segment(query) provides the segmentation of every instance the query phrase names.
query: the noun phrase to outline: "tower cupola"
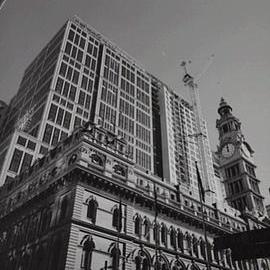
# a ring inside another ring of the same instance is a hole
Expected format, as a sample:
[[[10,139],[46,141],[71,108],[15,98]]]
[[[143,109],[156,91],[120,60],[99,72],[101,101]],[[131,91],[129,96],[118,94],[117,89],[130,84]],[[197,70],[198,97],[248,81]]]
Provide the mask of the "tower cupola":
[[[219,107],[218,109],[218,113],[222,116],[226,115],[231,114],[232,110],[232,107],[229,105],[228,104],[223,97],[222,97],[220,101]]]

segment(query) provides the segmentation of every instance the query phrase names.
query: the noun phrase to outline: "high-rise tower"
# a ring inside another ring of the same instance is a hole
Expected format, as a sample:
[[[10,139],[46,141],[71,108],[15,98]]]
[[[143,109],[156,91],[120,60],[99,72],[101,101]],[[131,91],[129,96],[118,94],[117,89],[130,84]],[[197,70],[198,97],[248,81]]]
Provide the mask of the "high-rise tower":
[[[220,161],[220,167],[224,180],[227,200],[231,206],[243,212],[250,212],[256,216],[260,216],[264,214],[263,197],[260,192],[259,185],[260,182],[255,173],[256,166],[254,162],[253,155],[254,152],[251,147],[245,139],[241,129],[241,122],[232,113],[232,108],[222,97],[219,107],[218,112],[220,116],[216,123],[216,126],[219,132],[219,140],[218,153]]]
[[[11,102],[8,109],[1,134],[2,140],[0,147],[0,184],[15,177],[19,173],[29,166],[33,161],[70,134],[74,128],[90,120],[126,140],[128,145],[127,158],[135,162],[137,166],[146,171],[153,172],[152,102],[151,95],[151,78],[145,70],[137,64],[135,60],[122,50],[91,27],[86,25],[79,19],[75,17],[67,22],[56,35],[44,48],[25,71],[19,90]]]

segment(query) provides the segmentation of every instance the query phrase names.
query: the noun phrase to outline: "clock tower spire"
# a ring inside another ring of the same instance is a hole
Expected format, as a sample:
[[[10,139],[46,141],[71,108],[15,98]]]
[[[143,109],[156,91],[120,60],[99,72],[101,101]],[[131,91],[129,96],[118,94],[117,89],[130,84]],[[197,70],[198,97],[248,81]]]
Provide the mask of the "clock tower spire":
[[[241,122],[232,113],[232,108],[222,97],[218,109],[219,119],[215,122],[219,133],[219,143],[217,151],[220,163],[220,170],[224,180],[227,202],[233,207],[241,211],[242,213],[247,212],[258,217],[264,215],[263,197],[260,192],[259,185],[260,181],[257,179],[255,171],[256,167],[253,158],[254,151],[252,149],[245,139],[241,129]]]

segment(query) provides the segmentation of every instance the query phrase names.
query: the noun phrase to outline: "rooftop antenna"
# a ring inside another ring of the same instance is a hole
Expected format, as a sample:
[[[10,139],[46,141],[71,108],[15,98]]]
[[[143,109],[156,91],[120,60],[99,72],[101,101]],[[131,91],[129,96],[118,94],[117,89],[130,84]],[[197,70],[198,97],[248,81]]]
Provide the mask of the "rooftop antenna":
[[[190,96],[195,118],[196,130],[196,134],[191,134],[187,137],[195,137],[197,140],[199,150],[201,159],[202,174],[206,191],[212,191],[211,183],[209,178],[207,166],[207,155],[205,146],[206,142],[205,140],[207,137],[205,133],[204,125],[201,108],[198,87],[197,83],[207,71],[213,62],[214,54],[212,54],[208,59],[201,72],[194,77],[188,73],[187,69],[187,65],[191,63],[190,59],[188,62],[182,60],[181,66],[184,71],[183,82],[189,89]]]

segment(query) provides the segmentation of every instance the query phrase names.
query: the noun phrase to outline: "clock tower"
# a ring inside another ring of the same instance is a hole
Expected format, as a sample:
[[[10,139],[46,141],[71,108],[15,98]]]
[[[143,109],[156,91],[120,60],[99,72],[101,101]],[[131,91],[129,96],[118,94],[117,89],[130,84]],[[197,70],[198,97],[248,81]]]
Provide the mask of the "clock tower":
[[[220,163],[220,169],[224,182],[226,194],[226,199],[231,206],[239,210],[243,213],[249,213],[257,217],[262,216],[264,213],[263,197],[260,192],[259,185],[260,181],[257,179],[255,171],[256,167],[254,163],[253,156],[254,152],[248,143],[245,139],[241,129],[241,122],[232,113],[232,108],[222,97],[218,109],[218,111],[220,118],[215,122],[219,133],[219,143],[217,151]]]

